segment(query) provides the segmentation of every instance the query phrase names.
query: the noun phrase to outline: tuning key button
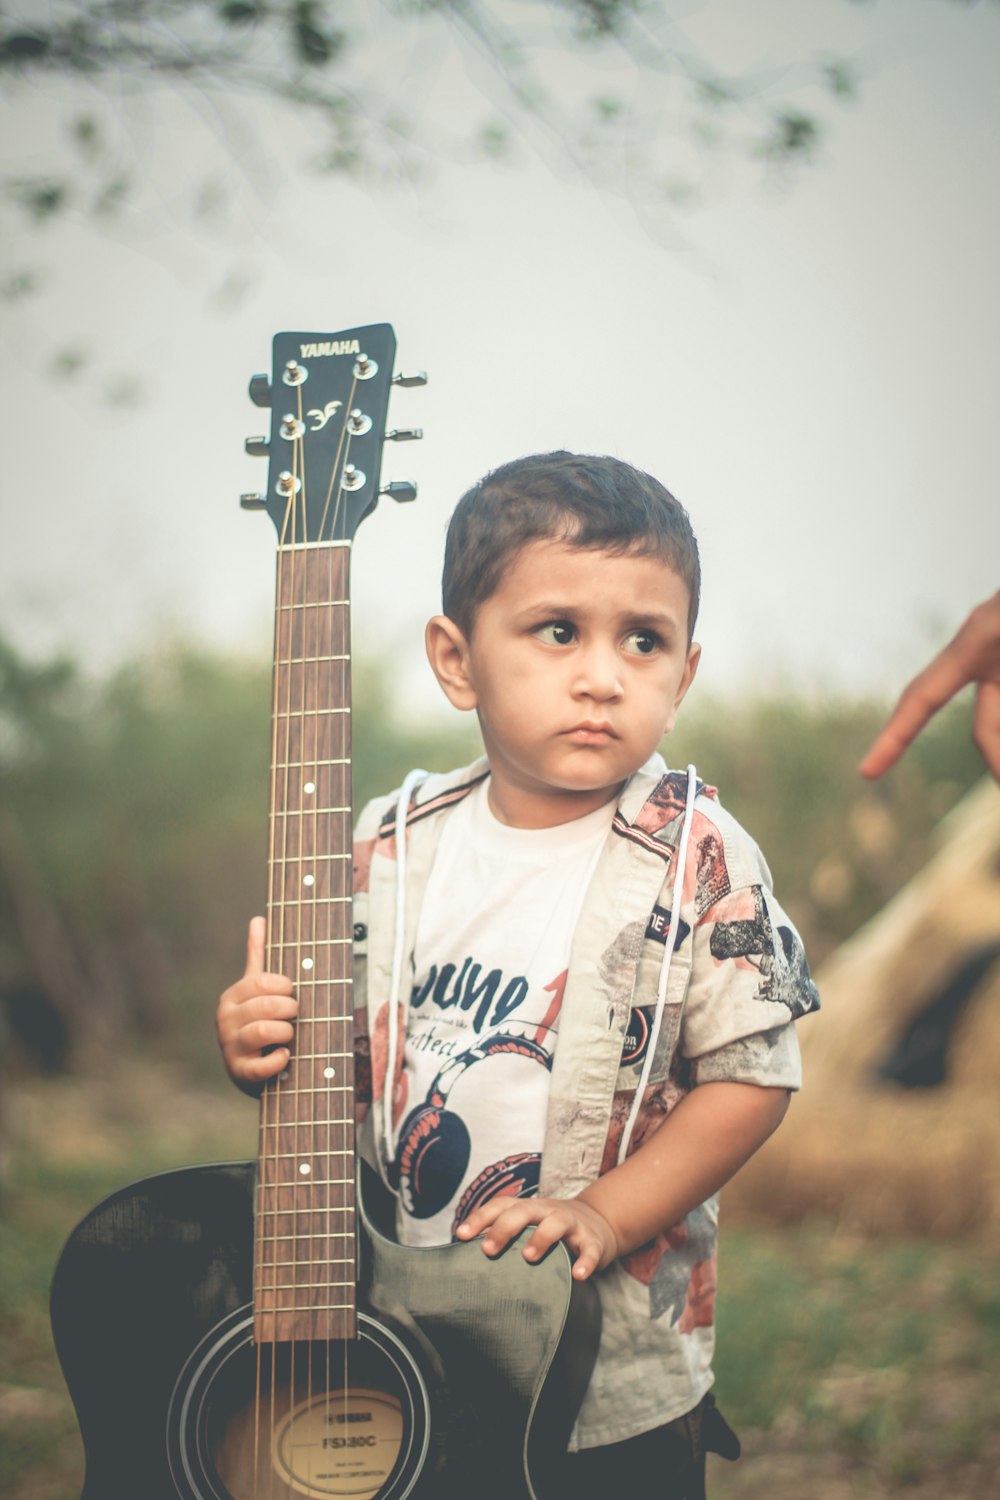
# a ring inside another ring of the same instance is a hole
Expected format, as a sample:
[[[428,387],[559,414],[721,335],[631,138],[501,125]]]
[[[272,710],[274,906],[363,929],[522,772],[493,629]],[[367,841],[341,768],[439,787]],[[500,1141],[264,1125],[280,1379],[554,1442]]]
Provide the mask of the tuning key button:
[[[262,457],[269,457],[270,447],[267,437],[261,436],[253,436],[245,439],[244,444],[245,451],[249,456]]]
[[[414,501],[417,497],[417,487],[415,483],[408,481],[393,481],[381,489],[379,493],[401,503]]]
[[[423,430],[419,428],[411,429],[395,429],[391,430],[386,433],[386,439],[390,441],[398,441],[396,442],[419,440],[423,438]]]
[[[289,441],[299,440],[305,433],[305,423],[292,414],[284,414],[279,431],[282,438]]]
[[[397,374],[392,378],[392,384],[402,387],[412,387],[423,386],[427,384],[428,378],[426,372],[418,372],[411,375]]]
[[[240,494],[240,501],[241,508],[250,511],[266,510],[266,500],[264,494],[251,492]]]
[[[266,374],[259,373],[252,376],[249,383],[249,394],[251,399],[257,406],[264,407],[270,406],[272,402],[272,389],[269,378]]]
[[[293,359],[286,362],[282,375],[282,382],[289,386],[298,386],[304,383],[308,378],[308,369]]]

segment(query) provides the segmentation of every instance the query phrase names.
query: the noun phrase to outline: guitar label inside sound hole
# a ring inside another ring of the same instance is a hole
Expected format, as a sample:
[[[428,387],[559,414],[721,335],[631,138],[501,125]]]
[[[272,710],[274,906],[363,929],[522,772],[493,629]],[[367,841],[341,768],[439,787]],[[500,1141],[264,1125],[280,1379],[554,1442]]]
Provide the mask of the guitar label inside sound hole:
[[[403,1417],[400,1402],[388,1393],[354,1387],[318,1395],[301,1403],[288,1413],[273,1437],[272,1460],[275,1474],[297,1494],[313,1499],[375,1500],[387,1481],[399,1457],[403,1436]]]

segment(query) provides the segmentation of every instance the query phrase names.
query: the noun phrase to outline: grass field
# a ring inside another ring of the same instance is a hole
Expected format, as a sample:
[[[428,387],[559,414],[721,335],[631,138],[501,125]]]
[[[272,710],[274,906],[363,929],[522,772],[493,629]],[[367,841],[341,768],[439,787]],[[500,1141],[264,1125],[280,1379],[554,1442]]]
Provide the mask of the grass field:
[[[810,1223],[792,1229],[746,1228],[730,1222],[723,1231],[717,1392],[721,1408],[744,1440],[744,1459],[735,1465],[712,1461],[712,1500],[831,1500],[898,1495],[986,1500],[1000,1493],[1000,1288],[994,1244],[848,1237],[832,1225]],[[8,1137],[0,1263],[0,1489],[11,1500],[79,1500],[83,1458],[74,1416],[51,1345],[47,1308],[48,1283],[60,1245],[74,1222],[108,1190],[165,1167],[253,1154],[255,1108],[234,1094],[176,1094],[161,1073],[149,1070],[101,1092],[68,1084],[36,1085],[9,1093],[4,1108]]]

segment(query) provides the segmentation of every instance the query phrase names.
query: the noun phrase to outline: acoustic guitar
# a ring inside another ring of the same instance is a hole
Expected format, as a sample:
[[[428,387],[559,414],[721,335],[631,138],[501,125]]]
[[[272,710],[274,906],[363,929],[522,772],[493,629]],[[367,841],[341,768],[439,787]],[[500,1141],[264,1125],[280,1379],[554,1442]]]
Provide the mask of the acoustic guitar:
[[[393,1240],[391,1198],[355,1158],[352,957],[349,556],[357,527],[377,504],[383,442],[419,434],[384,430],[391,385],[422,384],[424,377],[393,377],[395,333],[385,324],[327,334],[283,332],[274,339],[272,375],[251,380],[251,398],[272,407],[270,438],[248,440],[248,450],[269,454],[268,492],[243,502],[269,511],[278,533],[268,849],[268,966],[293,978],[300,1006],[291,1061],[261,1096],[258,1160],[168,1171],[114,1193],[73,1231],[54,1272],[51,1305],[55,1342],[77,1412],[86,1455],[85,1500],[552,1500],[555,1473],[592,1368],[599,1326],[595,1288],[573,1282],[564,1246],[530,1266],[515,1245],[493,1262],[474,1243],[405,1249]],[[380,492],[413,499],[412,484]]]

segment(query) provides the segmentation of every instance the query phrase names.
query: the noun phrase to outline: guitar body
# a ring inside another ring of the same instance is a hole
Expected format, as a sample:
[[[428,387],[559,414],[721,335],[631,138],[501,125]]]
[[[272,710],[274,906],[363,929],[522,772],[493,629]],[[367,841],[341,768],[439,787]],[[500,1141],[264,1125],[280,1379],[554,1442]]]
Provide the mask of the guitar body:
[[[295,1500],[299,1497],[412,1500],[548,1500],[556,1494],[554,1474],[593,1366],[599,1323],[596,1289],[572,1281],[568,1256],[561,1245],[537,1267],[526,1264],[516,1246],[492,1263],[475,1243],[408,1250],[379,1233],[364,1210],[359,1215],[358,1338],[344,1342],[261,1346],[254,1343],[251,1301],[255,1168],[250,1162],[169,1171],[116,1192],[82,1221],[63,1250],[52,1285],[52,1319],[56,1345],[77,1412],[87,1458],[83,1500]],[[365,1175],[368,1199],[380,1185]]]

